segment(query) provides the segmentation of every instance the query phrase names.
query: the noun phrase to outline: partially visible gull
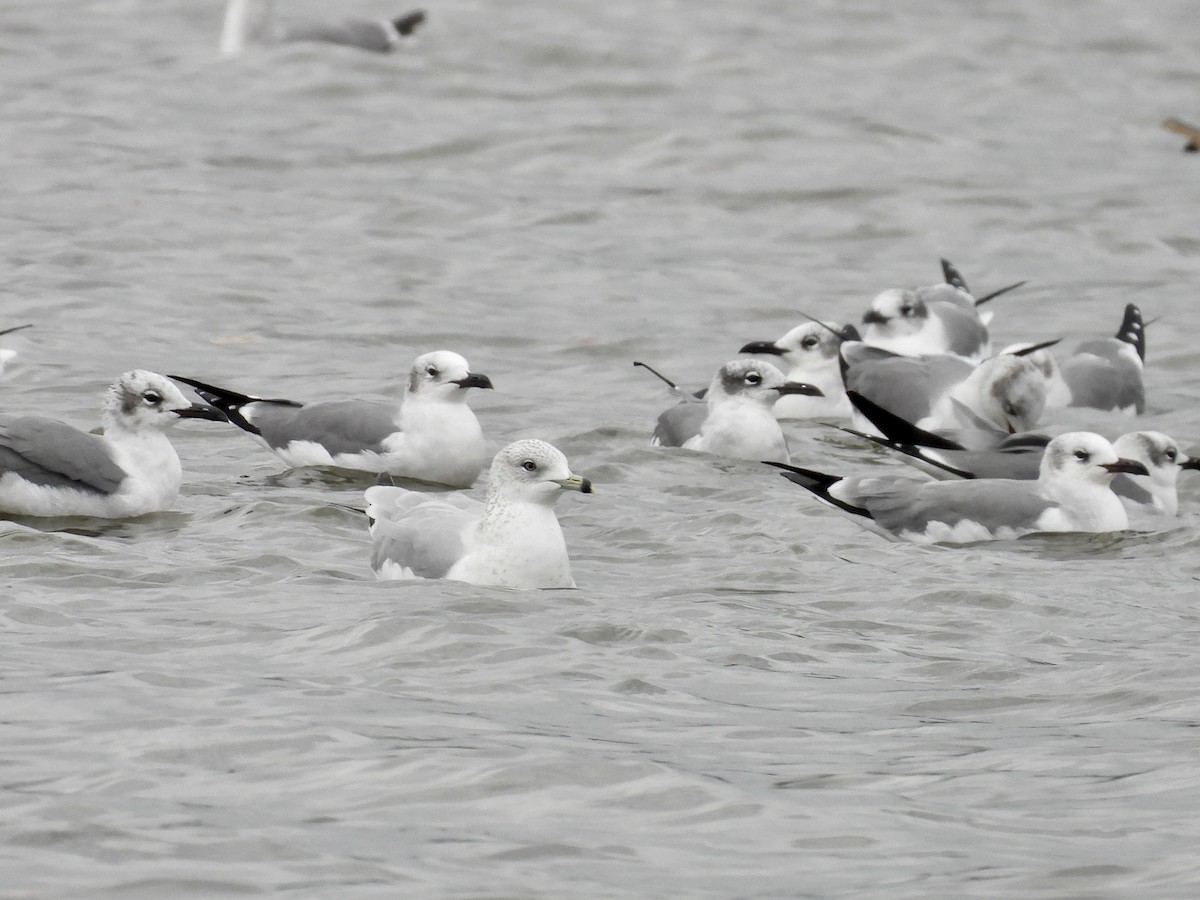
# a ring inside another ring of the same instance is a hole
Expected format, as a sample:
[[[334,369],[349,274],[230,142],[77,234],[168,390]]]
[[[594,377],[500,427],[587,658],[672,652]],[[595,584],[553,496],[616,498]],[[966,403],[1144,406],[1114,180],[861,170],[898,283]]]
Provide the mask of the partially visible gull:
[[[793,394],[820,396],[820,390],[809,384],[789,382],[778,368],[761,360],[739,359],[727,363],[718,370],[703,397],[681,393],[683,400],[660,415],[651,442],[653,446],[676,447],[730,457],[748,459],[767,459],[785,462],[789,459],[787,444],[780,426],[772,411],[773,404],[781,397]]]
[[[1148,474],[1142,463],[1120,457],[1109,442],[1093,432],[1071,432],[1056,437],[1047,445],[1037,480],[985,479],[958,481],[918,481],[905,477],[886,476],[848,478],[771,462],[784,470],[783,475],[829,504],[851,515],[859,524],[888,538],[926,543],[939,542],[957,543],[1014,538],[1034,532],[1108,532],[1128,529],[1130,520],[1122,503],[1110,486],[1117,473]]]
[[[17,351],[7,348],[0,348],[0,375],[2,375],[7,364],[9,362],[17,356]],[[5,335],[31,327],[31,325],[27,324],[25,325],[11,327],[0,331],[0,336]]]
[[[526,439],[509,444],[495,456],[489,474],[485,503],[460,494],[425,494],[390,486],[373,486],[365,492],[372,545],[371,565],[380,580],[444,578],[478,584],[523,589],[575,587],[563,534],[552,505],[564,490],[593,493],[590,481],[572,473],[564,454],[545,441]]]
[[[434,351],[417,357],[410,372],[407,390],[399,403],[359,400],[331,400],[307,405],[292,400],[263,398],[235,392],[187,377],[172,375],[176,380],[192,386],[202,398],[224,412],[232,423],[253,435],[291,467],[324,466],[380,473],[457,487],[470,487],[486,462],[482,429],[465,400],[469,388],[493,388],[488,376],[470,372],[465,358],[451,351]]]
[[[228,0],[219,44],[222,55],[235,55],[243,51],[247,44],[304,41],[338,44],[382,53],[391,51],[406,37],[412,34],[425,19],[424,11],[416,10],[393,19],[368,20],[357,19],[323,22],[301,22],[280,26],[275,21],[274,0]]]
[[[179,457],[164,432],[182,418],[224,419],[222,413],[211,407],[190,403],[165,376],[139,369],[122,375],[107,391],[102,406],[103,436],[88,433],[51,418],[0,414],[0,512],[11,515],[38,516],[88,516],[108,518],[133,517],[167,509],[176,499],[183,478]]]
[[[843,384],[839,349],[844,340],[859,340],[859,335],[852,325],[843,326],[813,320],[797,325],[776,341],[755,341],[745,344],[738,352],[745,354],[763,354],[778,357],[788,381],[810,384],[820,391],[821,395],[791,394],[780,397],[773,407],[774,416],[780,420],[849,417],[851,409]]]

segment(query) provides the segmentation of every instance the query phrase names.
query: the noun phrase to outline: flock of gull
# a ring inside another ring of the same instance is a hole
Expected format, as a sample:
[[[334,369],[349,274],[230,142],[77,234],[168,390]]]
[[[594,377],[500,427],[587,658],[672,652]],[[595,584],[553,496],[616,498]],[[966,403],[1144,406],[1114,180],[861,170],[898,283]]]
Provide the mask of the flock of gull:
[[[956,543],[1013,538],[1036,532],[1107,532],[1147,526],[1177,514],[1176,482],[1181,470],[1200,468],[1168,435],[1152,431],[1129,432],[1111,443],[1098,433],[1074,431],[1052,437],[1033,431],[1046,413],[1068,405],[1139,414],[1144,408],[1145,323],[1137,306],[1127,305],[1115,336],[1086,341],[1061,362],[1051,354],[1052,342],[1012,346],[992,355],[985,304],[1002,291],[976,299],[953,264],[943,260],[944,283],[876,295],[858,326],[807,319],[776,341],[752,341],[717,371],[707,389],[688,394],[662,376],[678,399],[658,419],[652,444],[763,462],[857,522],[893,540]],[[181,465],[165,431],[183,418],[227,422],[251,435],[290,467],[332,467],[459,489],[471,488],[487,463],[483,430],[466,401],[470,391],[492,389],[492,381],[455,352],[439,350],[416,357],[400,402],[341,399],[312,403],[250,395],[189,377],[136,370],[119,377],[104,396],[99,435],[47,418],[0,414],[0,513],[15,516],[134,517],[170,508],[181,488]],[[517,588],[574,587],[566,545],[552,506],[563,491],[592,493],[591,481],[572,472],[562,452],[544,441],[523,438],[502,448],[491,461],[483,503],[464,493],[377,484],[365,490],[372,567],[380,579],[441,578]],[[792,464],[781,421],[819,421],[890,450],[922,471],[847,478]],[[190,387],[201,402],[188,399],[176,383]]]

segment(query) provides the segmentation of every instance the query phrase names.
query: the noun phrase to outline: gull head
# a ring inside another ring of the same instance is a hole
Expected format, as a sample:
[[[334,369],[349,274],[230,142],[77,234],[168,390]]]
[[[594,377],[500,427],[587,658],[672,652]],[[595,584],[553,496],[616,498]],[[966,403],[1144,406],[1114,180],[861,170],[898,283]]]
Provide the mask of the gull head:
[[[133,433],[152,430],[162,431],[184,418],[201,418],[225,422],[225,415],[212,406],[191,403],[167,377],[147,370],[133,370],[122,375],[107,391],[102,407],[102,420],[106,430],[120,430]]]
[[[877,294],[862,318],[864,329],[864,339],[869,342],[908,336],[920,332],[929,318],[929,308],[916,292],[904,289],[890,289]]]
[[[523,439],[509,444],[495,455],[489,474],[488,493],[489,500],[498,497],[547,505],[551,505],[564,490],[593,493],[593,487],[589,480],[571,472],[566,456],[551,444],[537,439]]]
[[[1192,458],[1183,452],[1172,438],[1162,432],[1144,431],[1124,434],[1113,442],[1114,450],[1122,457],[1137,461],[1145,466],[1153,483],[1157,486],[1174,487],[1182,469],[1200,469],[1200,458]]]
[[[1047,398],[1047,381],[1036,365],[1025,357],[1010,355],[999,355],[983,362],[982,411],[986,417],[1011,433],[1028,431],[1035,427],[1044,412]]]
[[[790,372],[801,374],[806,371],[816,371],[838,363],[838,352],[843,339],[836,323],[824,324],[810,321],[800,324],[775,342],[757,341],[748,343],[740,349],[740,353],[778,356]]]
[[[1068,481],[1083,484],[1108,485],[1116,474],[1123,473],[1138,475],[1148,475],[1148,469],[1140,462],[1120,456],[1111,443],[1101,436],[1091,432],[1070,432],[1058,436],[1048,444],[1042,460],[1039,476],[1040,480]]]
[[[739,359],[727,363],[718,370],[709,387],[707,398],[710,405],[730,398],[757,403],[768,409],[784,394],[802,394],[810,396],[822,396],[822,391],[808,383],[788,381],[780,370],[770,363],[761,360]]]
[[[488,376],[471,372],[466,359],[457,353],[442,350],[426,353],[417,357],[410,372],[408,388],[409,394],[429,399],[464,400],[467,388],[479,388],[490,389],[494,386]]]

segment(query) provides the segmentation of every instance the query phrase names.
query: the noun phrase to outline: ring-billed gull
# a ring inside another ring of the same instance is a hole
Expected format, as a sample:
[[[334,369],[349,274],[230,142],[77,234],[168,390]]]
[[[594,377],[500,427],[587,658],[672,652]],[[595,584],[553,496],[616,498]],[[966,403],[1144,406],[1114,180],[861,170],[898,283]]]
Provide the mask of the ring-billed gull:
[[[777,367],[760,360],[740,359],[726,363],[717,371],[702,398],[684,393],[682,400],[659,416],[651,442],[653,446],[676,447],[741,459],[769,459],[784,462],[789,459],[787,443],[772,407],[780,397],[792,394],[820,396],[819,389],[809,384],[788,381]]]
[[[183,418],[225,419],[221,412],[211,407],[190,403],[164,375],[137,369],[123,375],[108,390],[102,405],[103,436],[87,433],[54,419],[0,414],[0,513],[34,516],[90,516],[110,518],[132,517],[168,508],[177,496],[183,478],[178,455],[163,431]]]
[[[916,481],[910,478],[890,476],[848,478],[774,463],[785,477],[853,517],[859,524],[890,538],[926,543],[939,542],[959,543],[998,539],[1009,539],[1036,532],[1108,532],[1128,529],[1130,520],[1121,501],[1110,487],[1117,473],[1148,474],[1144,464],[1120,457],[1107,440],[1091,432],[1072,432],[1055,437],[1047,446],[1037,480],[985,479],[958,481]]]
[[[379,579],[444,578],[472,583],[523,589],[575,587],[563,534],[552,506],[564,489],[592,494],[591,482],[571,472],[564,454],[543,440],[523,439],[510,444],[497,453],[490,469],[485,503],[460,494],[426,494],[389,486],[373,486],[365,492],[372,545],[371,564]]]
[[[381,473],[457,487],[470,487],[482,470],[486,460],[482,432],[478,420],[465,402],[468,388],[493,388],[488,376],[470,372],[466,359],[454,352],[436,351],[417,356],[410,373],[407,389],[399,404],[361,400],[333,400],[310,404],[245,395],[186,377],[170,376],[194,388],[203,399],[225,412],[231,422],[256,437],[291,467],[326,466]]]

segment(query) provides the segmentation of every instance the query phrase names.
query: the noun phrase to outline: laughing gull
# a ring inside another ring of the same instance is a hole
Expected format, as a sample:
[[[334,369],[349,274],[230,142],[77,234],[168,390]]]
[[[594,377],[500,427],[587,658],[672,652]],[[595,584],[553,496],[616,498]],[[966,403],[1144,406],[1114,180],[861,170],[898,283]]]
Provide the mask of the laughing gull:
[[[2,414],[0,422],[0,513],[27,516],[88,516],[108,518],[132,517],[167,509],[176,498],[183,478],[179,457],[163,431],[183,418],[225,419],[216,408],[190,403],[166,377],[152,372],[137,370],[122,375],[108,390],[102,405],[103,436],[87,433],[53,419]]]
[[[493,388],[488,376],[470,372],[465,358],[451,351],[435,351],[417,357],[411,370],[407,390],[399,404],[364,400],[335,400],[306,404],[284,399],[268,399],[242,394],[186,377],[170,376],[194,388],[201,397],[225,413],[233,424],[256,436],[290,467],[325,466],[380,473],[456,487],[470,487],[486,463],[482,432],[477,419],[465,402],[468,388]]]
[[[949,354],[977,363],[990,354],[990,339],[987,326],[991,314],[980,312],[979,307],[998,296],[1020,286],[1023,282],[1008,286],[978,299],[970,293],[960,272],[944,258],[942,264],[945,283],[913,289],[888,289],[877,295],[862,318],[865,342],[902,355],[928,355]]]
[[[651,442],[653,446],[676,447],[735,458],[786,462],[789,458],[786,440],[771,407],[780,397],[792,394],[820,396],[820,389],[808,384],[787,381],[778,368],[761,360],[739,359],[727,363],[719,369],[702,398],[682,393],[672,382],[666,381],[684,399],[660,415]]]
[[[1110,487],[1116,473],[1148,474],[1144,464],[1120,457],[1109,442],[1093,432],[1071,432],[1056,437],[1047,445],[1037,480],[987,479],[959,481],[916,481],[910,478],[885,477],[847,478],[771,462],[784,470],[783,476],[805,488],[825,502],[853,515],[861,525],[888,538],[927,543],[940,542],[957,543],[1014,538],[1034,532],[1105,532],[1126,530],[1130,524],[1124,505]]]
[[[797,394],[781,396],[772,409],[777,419],[845,418],[852,414],[843,383],[839,349],[844,340],[860,340],[857,331],[850,325],[844,326],[812,320],[798,325],[776,341],[755,341],[745,344],[738,352],[745,354],[764,354],[778,357],[789,381],[810,384],[821,392],[820,396]]]
[[[985,360],[976,367],[953,355],[906,357],[863,344],[846,342],[842,345],[843,373],[846,389],[865,397],[897,416],[924,429],[934,431],[979,427],[980,423],[1009,433],[1030,430],[1042,416],[1045,400],[1045,382],[1038,370],[1022,356],[1005,354]],[[856,427],[872,432],[872,426],[855,412]]]
[[[1171,437],[1160,432],[1144,431],[1124,434],[1113,443],[1114,448],[1121,456],[1141,462],[1148,470],[1149,478],[1135,478],[1121,474],[1113,481],[1113,490],[1124,502],[1134,527],[1152,526],[1154,518],[1173,517],[1178,514],[1177,480],[1182,470],[1200,470],[1200,459],[1189,457]]]
[[[563,534],[552,507],[563,490],[593,493],[591,481],[571,473],[565,455],[545,441],[526,439],[509,444],[496,455],[490,469],[485,503],[459,494],[425,494],[389,486],[373,486],[365,492],[372,545],[371,565],[380,580],[444,578],[478,584],[523,589],[575,587]]]
[[[248,43],[292,42],[297,41],[321,42],[356,47],[365,50],[384,53],[393,50],[404,37],[411,35],[426,18],[424,11],[416,10],[391,20],[373,20],[351,19],[338,22],[297,23],[289,26],[279,26],[275,23],[274,0],[228,0],[219,44],[221,53],[228,56],[242,52]]]

